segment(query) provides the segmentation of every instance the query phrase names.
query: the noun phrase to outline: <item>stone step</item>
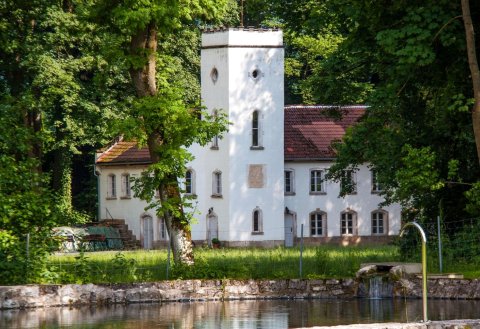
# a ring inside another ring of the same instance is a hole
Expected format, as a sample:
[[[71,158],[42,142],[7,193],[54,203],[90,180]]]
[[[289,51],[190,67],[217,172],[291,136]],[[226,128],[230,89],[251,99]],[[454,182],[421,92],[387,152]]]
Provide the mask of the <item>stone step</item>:
[[[115,228],[118,231],[124,247],[124,249],[136,249],[141,247],[140,241],[138,241],[133,233],[133,231],[128,229],[128,224],[126,224],[124,219],[104,219],[99,222],[99,224]]]

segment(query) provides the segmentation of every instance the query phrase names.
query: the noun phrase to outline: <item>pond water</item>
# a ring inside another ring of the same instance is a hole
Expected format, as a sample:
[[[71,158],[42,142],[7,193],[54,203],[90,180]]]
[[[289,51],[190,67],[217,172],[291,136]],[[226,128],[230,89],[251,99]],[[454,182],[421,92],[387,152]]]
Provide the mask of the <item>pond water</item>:
[[[394,322],[413,322],[422,320],[422,300],[380,299],[364,299],[336,300],[248,300],[240,301],[144,304],[117,305],[101,307],[61,308],[47,308],[41,309],[0,311],[0,328],[40,328],[44,329],[57,328],[75,328],[104,329],[108,328],[131,329],[153,328],[164,329],[276,329],[363,323]],[[429,320],[465,319],[480,319],[480,301],[456,300],[429,300]]]

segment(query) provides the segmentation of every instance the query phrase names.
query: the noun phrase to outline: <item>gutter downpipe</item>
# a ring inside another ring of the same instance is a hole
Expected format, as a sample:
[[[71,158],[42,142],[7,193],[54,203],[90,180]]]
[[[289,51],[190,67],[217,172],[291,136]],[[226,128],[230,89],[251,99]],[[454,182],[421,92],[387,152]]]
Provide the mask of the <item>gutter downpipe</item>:
[[[426,244],[427,242],[426,235],[422,227],[416,222],[409,222],[404,225],[400,233],[400,237],[402,237],[407,227],[412,226],[416,227],[419,231],[421,235],[422,241],[422,289],[423,321],[426,322],[428,321],[427,308],[427,270],[426,255],[427,257],[426,248]]]

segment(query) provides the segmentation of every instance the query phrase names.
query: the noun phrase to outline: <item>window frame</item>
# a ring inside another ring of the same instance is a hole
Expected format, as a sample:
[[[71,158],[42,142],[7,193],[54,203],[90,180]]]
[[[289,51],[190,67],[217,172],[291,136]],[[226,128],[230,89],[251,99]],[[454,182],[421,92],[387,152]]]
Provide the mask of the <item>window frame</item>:
[[[318,209],[309,213],[309,227],[310,237],[326,237],[327,235],[327,213]],[[318,223],[318,216],[320,216],[320,220],[321,222],[319,227]],[[321,229],[321,234],[318,234],[318,229]],[[312,223],[316,223],[313,226]],[[316,233],[313,233],[313,229],[314,231]],[[315,218],[312,217],[315,216]]]
[[[256,207],[252,212],[252,235],[263,235],[263,214],[262,210],[258,207]],[[254,230],[256,226],[257,230]]]
[[[252,112],[251,119],[251,139],[250,143],[251,145],[250,149],[253,150],[262,150],[264,149],[263,145],[262,136],[262,126],[261,113],[259,110],[255,110]]]
[[[285,169],[284,172],[284,194],[287,195],[295,195],[295,171],[292,169]],[[287,179],[287,174],[288,173],[290,177]],[[287,180],[289,182],[287,186]],[[289,189],[286,188],[289,186]]]
[[[314,169],[310,169],[309,182],[309,191],[310,195],[322,195],[326,194],[325,177],[325,171],[324,169],[312,168]],[[316,173],[319,173],[320,178],[318,178]],[[317,190],[318,186],[320,186],[320,190]],[[320,182],[317,181],[320,180]]]
[[[370,170],[371,174],[371,193],[374,194],[378,194],[382,192],[383,192],[383,188],[381,184],[381,183],[378,182],[378,173],[376,170],[372,169]]]
[[[106,198],[109,199],[116,199],[117,197],[117,192],[116,175],[112,173],[107,176],[107,191]]]
[[[185,175],[184,184],[184,190],[185,195],[195,196],[196,194],[196,183],[196,177],[195,172],[192,168],[188,168],[186,171]],[[188,176],[190,173],[190,179]],[[190,192],[189,190],[190,187]]]
[[[358,215],[355,211],[351,210],[345,210],[347,211],[342,211],[340,215],[340,235],[343,236],[357,236],[358,234],[358,230],[357,223]],[[348,218],[343,219],[345,218],[343,217],[348,215],[352,215],[351,224],[351,228],[349,228],[348,222],[349,222]]]
[[[357,194],[357,181],[356,172],[352,169],[342,170],[342,176],[340,180],[340,190],[341,194],[352,195]],[[344,185],[347,183],[352,186],[352,190],[350,191],[344,191],[346,190]]]
[[[212,194],[211,196],[215,198],[221,198],[222,196],[222,172],[218,170],[215,170],[212,174]]]
[[[121,198],[124,199],[130,199],[131,197],[131,179],[130,181],[131,175],[128,173],[123,173],[121,176],[121,194],[122,192]]]
[[[165,223],[164,218],[160,217],[157,217],[158,229],[158,236],[159,234],[158,240],[160,240],[164,241],[168,240],[168,234]]]
[[[383,209],[379,209],[372,211],[370,216],[371,222],[371,235],[374,236],[384,236],[388,235],[388,219],[389,215],[387,211]],[[378,232],[379,224],[378,225],[379,218],[374,218],[374,216],[379,215],[381,214],[383,218],[381,219],[383,232],[381,233]],[[375,226],[374,223],[376,220],[377,224]],[[376,228],[376,232],[374,232],[374,228]]]

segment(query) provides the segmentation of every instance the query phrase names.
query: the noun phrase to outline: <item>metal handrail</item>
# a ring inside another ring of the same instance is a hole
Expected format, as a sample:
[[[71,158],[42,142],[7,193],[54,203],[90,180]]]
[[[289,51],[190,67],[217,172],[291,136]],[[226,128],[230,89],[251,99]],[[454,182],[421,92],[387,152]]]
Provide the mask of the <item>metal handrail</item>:
[[[400,232],[400,237],[402,237],[407,227],[412,226],[416,227],[419,231],[421,235],[422,241],[422,290],[423,312],[423,321],[426,322],[428,321],[427,306],[427,266],[426,259],[427,255],[426,250],[426,246],[427,240],[425,232],[421,226],[416,222],[409,222],[404,225]]]
[[[112,219],[114,219],[110,212],[109,212],[108,208],[104,208],[106,209],[106,213],[107,217],[110,216],[110,219],[114,220]]]

